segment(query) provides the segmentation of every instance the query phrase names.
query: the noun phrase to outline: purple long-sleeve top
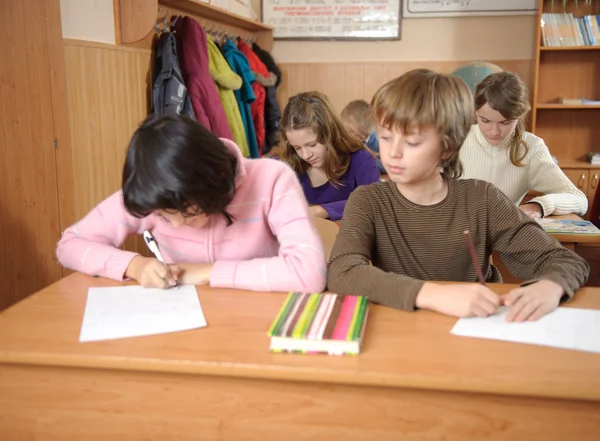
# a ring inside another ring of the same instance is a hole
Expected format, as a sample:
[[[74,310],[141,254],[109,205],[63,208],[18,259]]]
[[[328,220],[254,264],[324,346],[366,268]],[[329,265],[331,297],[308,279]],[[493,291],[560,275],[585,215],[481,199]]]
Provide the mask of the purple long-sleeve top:
[[[330,181],[318,187],[312,187],[310,180],[307,174],[299,176],[300,181],[306,197],[310,205],[321,205],[329,214],[329,218],[334,221],[339,220],[342,218],[346,202],[353,190],[362,185],[366,185],[380,181],[380,173],[377,166],[376,159],[366,150],[359,150],[351,154],[350,164],[346,173],[339,179],[343,185],[336,188]]]

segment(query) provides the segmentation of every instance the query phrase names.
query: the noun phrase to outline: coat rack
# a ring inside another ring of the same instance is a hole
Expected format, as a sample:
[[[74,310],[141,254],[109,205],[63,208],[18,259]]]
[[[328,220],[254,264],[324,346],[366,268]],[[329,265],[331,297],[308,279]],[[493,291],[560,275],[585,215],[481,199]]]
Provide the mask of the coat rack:
[[[207,33],[217,40],[227,38],[238,38],[248,42],[257,42],[264,50],[271,51],[273,47],[273,28],[255,19],[243,17],[203,1],[194,0],[119,0],[118,5],[119,9],[116,14],[118,17],[120,33],[118,40],[119,44],[151,49],[154,36],[158,33],[171,31],[177,16],[188,16],[199,22]]]
[[[167,10],[166,14],[161,19],[160,14],[162,7],[158,7],[158,13],[159,17],[157,17],[155,28],[155,34],[159,34],[162,32],[176,32],[171,30],[175,25],[180,16],[180,15],[171,16],[171,20],[167,20],[172,11]],[[162,29],[160,26],[162,23]]]
[[[206,22],[201,19],[199,23],[206,33],[211,36],[214,41],[219,44],[223,43],[227,39],[239,39],[244,41],[248,44],[252,44],[256,41],[256,37],[253,33],[243,32],[238,31],[238,32],[225,28],[220,25],[213,23]]]

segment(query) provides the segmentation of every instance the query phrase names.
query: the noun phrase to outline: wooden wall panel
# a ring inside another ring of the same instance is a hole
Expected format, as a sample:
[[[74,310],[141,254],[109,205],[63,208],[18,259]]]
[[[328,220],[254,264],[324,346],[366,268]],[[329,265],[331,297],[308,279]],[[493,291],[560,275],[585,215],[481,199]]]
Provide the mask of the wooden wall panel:
[[[280,65],[283,77],[283,81],[278,91],[278,99],[283,109],[289,98],[300,91],[317,90],[327,94],[338,112],[351,100],[361,98],[369,101],[377,89],[386,82],[414,68],[427,68],[441,72],[451,72],[469,61],[411,61],[409,62],[361,62],[339,63],[285,63]],[[522,77],[530,87],[533,83],[533,60],[489,60],[504,69],[513,71]]]
[[[73,42],[69,39],[64,45],[66,63],[71,136],[73,155],[75,198],[75,217],[80,218],[99,202],[120,187],[123,161],[129,139],[136,128],[147,114],[148,104],[148,95],[146,89],[146,77],[150,63],[150,52],[126,50],[115,46]]]
[[[80,219],[98,203],[120,188],[124,158],[129,140],[139,123],[147,116],[150,107],[149,96],[149,74],[151,59],[151,51],[73,40],[64,40],[73,162],[74,206],[75,218]],[[131,239],[125,244],[125,248],[135,250],[144,242]]]
[[[0,29],[3,61],[0,65],[0,302],[0,311],[59,279],[62,273],[53,253],[60,235],[57,161],[54,141],[64,128],[64,115],[53,116],[53,110],[60,108],[53,95],[60,92],[60,63],[48,55],[60,55],[60,21],[56,21],[60,14],[58,1],[38,1],[2,2],[2,18],[6,21]]]

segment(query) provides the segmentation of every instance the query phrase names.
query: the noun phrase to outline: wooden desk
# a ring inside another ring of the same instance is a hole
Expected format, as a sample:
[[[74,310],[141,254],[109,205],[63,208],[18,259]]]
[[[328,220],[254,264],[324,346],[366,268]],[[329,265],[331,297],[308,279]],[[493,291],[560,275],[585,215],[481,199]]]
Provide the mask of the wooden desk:
[[[409,313],[373,305],[361,356],[349,357],[268,353],[267,330],[285,298],[282,293],[260,293],[198,288],[209,327],[192,331],[95,343],[78,343],[78,338],[88,287],[115,285],[111,281],[75,274],[0,313],[0,432],[2,441],[42,440],[46,441],[193,440],[325,440],[333,437],[345,440],[545,440],[597,440],[600,429],[600,355],[450,335],[449,331],[456,319],[425,311]],[[600,309],[600,289],[583,289],[569,306]],[[507,284],[492,287],[500,293],[512,287]]]
[[[563,246],[576,252],[590,264],[590,276],[586,285],[591,286],[600,286],[600,236],[592,235],[574,234],[548,233],[553,237],[559,241]],[[502,275],[504,282],[517,284],[523,282],[512,274],[504,264],[497,252],[492,252],[492,260],[494,265]],[[580,216],[573,214],[568,215],[548,216],[549,219],[583,220]]]
[[[600,245],[600,235],[569,234],[555,233],[551,233],[550,235],[558,240],[564,246],[571,249],[575,249],[575,244],[589,244]],[[573,214],[568,215],[552,216],[547,217],[551,219],[583,220],[580,216]]]

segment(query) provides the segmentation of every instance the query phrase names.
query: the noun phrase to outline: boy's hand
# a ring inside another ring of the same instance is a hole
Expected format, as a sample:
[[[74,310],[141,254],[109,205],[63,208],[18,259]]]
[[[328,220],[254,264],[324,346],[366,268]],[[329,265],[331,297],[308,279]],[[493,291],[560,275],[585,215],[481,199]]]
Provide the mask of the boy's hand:
[[[415,306],[433,310],[447,315],[459,317],[486,317],[494,313],[501,304],[501,298],[487,287],[480,284],[451,284],[443,285],[426,282],[419,292],[416,299]]]
[[[154,258],[148,258],[141,256],[136,256],[130,263],[126,271],[126,276],[133,279],[137,280],[142,286],[152,288],[168,288],[174,286],[177,282],[178,277],[181,271],[179,267],[175,265],[166,265]]]
[[[502,297],[503,304],[510,308],[505,320],[512,322],[535,321],[557,308],[561,298],[564,294],[564,289],[558,284],[549,280],[542,280],[526,286],[515,288]]]

